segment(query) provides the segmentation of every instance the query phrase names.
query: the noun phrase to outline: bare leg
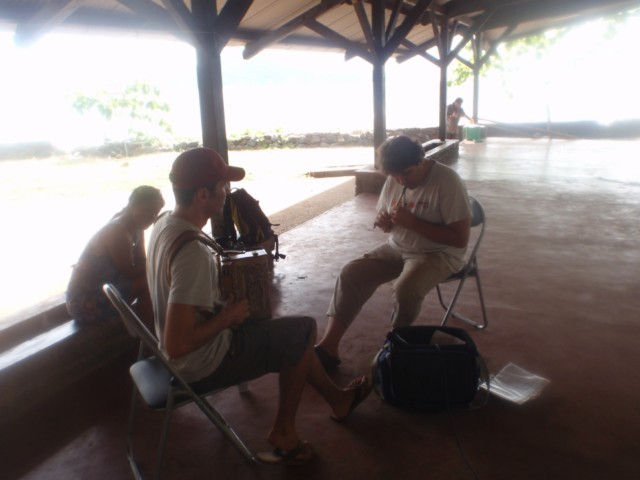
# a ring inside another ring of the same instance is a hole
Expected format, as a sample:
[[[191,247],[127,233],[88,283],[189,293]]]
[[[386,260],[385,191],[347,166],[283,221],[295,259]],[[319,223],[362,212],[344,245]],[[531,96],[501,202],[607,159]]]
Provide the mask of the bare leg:
[[[268,437],[269,442],[276,447],[285,450],[290,450],[299,444],[300,440],[295,430],[295,419],[303,388],[305,384],[311,356],[311,347],[309,346],[296,366],[284,368],[279,372],[279,399],[278,410],[273,427]]]
[[[339,344],[350,324],[356,317],[362,307],[380,285],[395,278],[401,273],[403,266],[402,256],[385,243],[367,254],[346,264],[342,269],[336,281],[328,313],[328,324],[324,334],[318,345],[326,352],[339,359]]]
[[[322,395],[332,409],[335,416],[339,418],[344,416],[348,413],[356,394],[354,389],[341,389],[333,382],[326,372],[319,360],[310,348],[311,356],[307,378],[308,383]]]
[[[334,317],[330,316],[328,319],[328,323],[323,336],[318,345],[324,349],[328,353],[339,359],[339,344],[348,327],[347,325],[339,321]]]

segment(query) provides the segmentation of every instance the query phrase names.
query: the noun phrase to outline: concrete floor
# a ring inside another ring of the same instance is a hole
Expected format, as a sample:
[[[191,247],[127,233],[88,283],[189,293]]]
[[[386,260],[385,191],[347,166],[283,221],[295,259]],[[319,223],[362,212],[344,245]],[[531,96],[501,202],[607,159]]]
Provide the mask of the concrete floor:
[[[452,165],[464,178],[470,192],[486,207],[487,231],[478,257],[490,322],[488,330],[470,331],[493,373],[511,362],[551,380],[540,397],[519,407],[493,397],[479,410],[420,414],[393,409],[372,394],[343,426],[328,419],[329,410],[314,391],[305,390],[298,418],[299,434],[313,443],[319,457],[311,464],[299,468],[249,467],[195,408],[185,407],[175,415],[169,440],[165,478],[314,479],[472,479],[471,466],[480,479],[640,479],[640,350],[637,345],[640,334],[640,221],[640,141],[555,141],[490,138],[485,144],[462,143],[459,161]],[[16,419],[0,433],[0,478],[74,478],[109,479],[130,477],[124,451],[125,413],[129,390],[125,360],[100,371],[64,395],[58,396],[27,418]],[[281,235],[281,248],[288,258],[276,266],[274,301],[279,314],[304,312],[316,317],[321,332],[326,324],[324,314],[339,267],[349,259],[385,239],[382,232],[371,229],[375,198],[361,195]],[[215,404],[255,451],[266,449],[265,437],[276,407],[276,377],[267,376],[250,384],[251,395],[240,397],[234,388],[214,397]],[[390,287],[386,284],[374,295],[343,340],[343,365],[335,380],[344,383],[355,373],[365,373],[388,328]],[[161,417],[148,413],[139,417],[136,447],[144,469],[151,470]],[[430,293],[418,323],[436,323],[442,313]],[[473,315],[480,313],[473,288],[467,289],[459,302],[462,312]]]

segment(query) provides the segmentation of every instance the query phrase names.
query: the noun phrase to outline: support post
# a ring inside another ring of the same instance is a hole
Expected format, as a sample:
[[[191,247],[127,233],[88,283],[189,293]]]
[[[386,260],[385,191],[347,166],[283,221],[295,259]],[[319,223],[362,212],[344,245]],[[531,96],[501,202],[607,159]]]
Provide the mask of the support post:
[[[374,130],[373,134],[374,146],[375,150],[383,143],[386,138],[386,113],[385,90],[385,83],[384,62],[377,60],[373,64],[373,92],[374,114]],[[381,168],[376,157],[375,162],[376,169]]]
[[[447,60],[450,48],[449,31],[449,27],[447,19],[445,17],[440,24],[439,34],[440,36],[439,48],[440,64],[440,79],[439,112],[439,137],[443,142],[446,138],[446,119],[447,97],[447,70],[448,64]]]
[[[208,44],[197,49],[197,75],[199,95],[203,146],[214,149],[228,162],[228,149],[224,109],[221,63],[220,53],[215,46]]]
[[[384,53],[384,49],[386,40],[385,35],[385,9],[384,0],[373,0],[371,3],[371,27],[373,39],[374,50],[373,55],[374,59],[373,64],[373,92],[374,114],[374,130],[373,134],[374,146],[374,151],[383,143],[386,138],[386,109],[385,76],[384,68],[386,59]],[[376,169],[381,169],[377,157],[374,152],[374,162]]]
[[[473,69],[473,119],[474,123],[478,123],[478,115],[479,93],[479,77],[481,65],[480,60],[481,55],[480,44],[480,35],[479,33],[473,36],[472,42],[472,46],[474,58]]]
[[[207,33],[204,37],[208,40],[196,46],[197,54],[197,74],[200,108],[203,146],[216,150],[228,164],[228,148],[226,134],[220,49],[216,43],[212,34],[213,24],[217,15],[215,3],[207,0],[192,0],[193,17],[202,21],[202,30]]]

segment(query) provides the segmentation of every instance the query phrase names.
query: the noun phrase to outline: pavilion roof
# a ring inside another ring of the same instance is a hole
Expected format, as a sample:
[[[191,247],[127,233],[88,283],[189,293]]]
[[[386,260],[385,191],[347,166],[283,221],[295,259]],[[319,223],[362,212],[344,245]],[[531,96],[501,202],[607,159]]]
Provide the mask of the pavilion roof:
[[[244,56],[249,58],[267,47],[307,48],[344,51],[348,57],[361,56],[371,61],[373,55],[403,59],[422,54],[436,45],[438,25],[445,21],[455,28],[454,33],[467,38],[474,34],[480,34],[484,48],[503,40],[515,38],[594,17],[613,13],[640,5],[638,0],[228,0],[217,0],[217,17],[213,34],[220,45],[245,45]],[[204,40],[213,33],[197,28],[201,18],[212,13],[207,10],[208,0],[0,0],[0,23],[16,28],[16,42],[29,42],[54,28],[67,28],[89,30],[120,30],[176,36],[192,43]],[[374,21],[383,17],[373,14],[376,4],[384,6],[384,22]],[[383,44],[376,43],[375,28],[384,29]]]

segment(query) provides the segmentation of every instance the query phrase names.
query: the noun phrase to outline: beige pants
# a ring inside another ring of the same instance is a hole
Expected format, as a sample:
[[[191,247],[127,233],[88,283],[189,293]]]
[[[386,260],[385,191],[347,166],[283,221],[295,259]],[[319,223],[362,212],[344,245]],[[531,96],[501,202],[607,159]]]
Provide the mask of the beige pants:
[[[334,292],[327,314],[348,327],[355,318],[364,304],[381,284],[393,280],[394,310],[392,317],[392,327],[410,325],[419,314],[423,300],[427,293],[438,284],[450,276],[454,272],[446,260],[444,253],[432,253],[416,255],[402,254],[386,243],[345,265],[336,281]]]

